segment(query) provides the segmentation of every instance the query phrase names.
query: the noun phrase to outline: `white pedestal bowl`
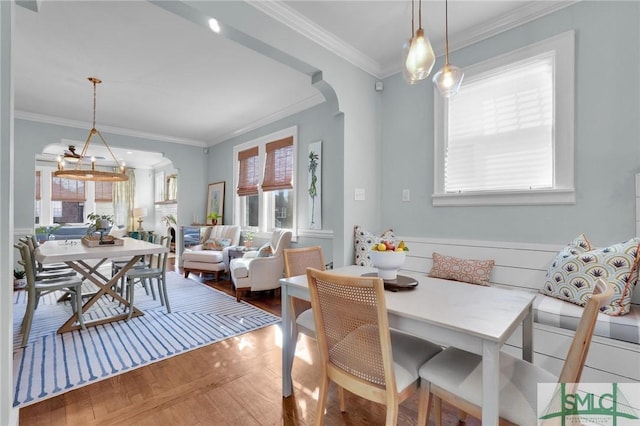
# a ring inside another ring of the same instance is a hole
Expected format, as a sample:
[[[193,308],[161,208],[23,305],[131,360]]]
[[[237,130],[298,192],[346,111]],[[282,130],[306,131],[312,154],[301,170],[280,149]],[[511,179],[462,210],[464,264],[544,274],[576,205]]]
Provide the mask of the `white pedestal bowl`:
[[[395,280],[397,277],[397,271],[404,264],[406,257],[406,253],[403,251],[370,251],[370,258],[372,263],[378,270],[378,276],[384,280]]]

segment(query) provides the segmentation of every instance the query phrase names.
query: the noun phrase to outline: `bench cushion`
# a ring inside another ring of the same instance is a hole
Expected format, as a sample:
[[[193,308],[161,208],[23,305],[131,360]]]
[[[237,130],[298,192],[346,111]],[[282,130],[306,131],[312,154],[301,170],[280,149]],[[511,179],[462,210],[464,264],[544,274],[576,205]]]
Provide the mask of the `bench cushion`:
[[[575,331],[580,320],[583,311],[582,307],[551,297],[542,294],[538,294],[534,303],[534,321],[541,324]],[[633,343],[640,344],[640,305],[632,305],[627,315],[614,317],[600,313],[597,320],[594,335]]]

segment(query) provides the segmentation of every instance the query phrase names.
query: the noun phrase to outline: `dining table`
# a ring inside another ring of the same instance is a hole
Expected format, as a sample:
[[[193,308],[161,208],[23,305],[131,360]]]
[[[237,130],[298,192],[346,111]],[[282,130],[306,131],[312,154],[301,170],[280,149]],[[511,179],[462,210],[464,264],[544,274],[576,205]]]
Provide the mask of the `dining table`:
[[[102,298],[110,296],[114,303],[120,303],[123,313],[103,316],[91,321],[84,320],[85,327],[89,327],[125,319],[128,317],[128,309],[133,310],[132,317],[142,316],[143,312],[131,304],[116,291],[116,285],[138,261],[149,255],[153,255],[166,252],[170,250],[165,246],[128,237],[121,238],[122,245],[102,245],[90,246],[86,245],[79,240],[68,240],[64,241],[50,240],[35,249],[35,259],[44,265],[52,263],[64,262],[81,276],[95,285],[98,290],[89,294],[90,296],[82,307],[82,313],[86,312],[97,302]],[[129,259],[113,277],[106,275],[98,269],[111,259]],[[72,316],[58,329],[58,333],[66,332],[79,329],[78,313],[74,312]]]
[[[396,291],[385,291],[385,296],[390,328],[402,331],[447,347],[453,346],[482,356],[482,424],[497,425],[499,421],[499,352],[506,342],[521,326],[522,330],[522,358],[532,363],[533,351],[533,302],[536,295],[532,292],[518,289],[476,285],[455,281],[432,278],[423,273],[401,271],[398,276],[406,281],[416,281],[414,287]],[[292,368],[296,344],[294,332],[295,322],[292,298],[310,300],[306,274],[281,279],[283,347],[282,352],[282,393],[285,398],[292,394]],[[334,273],[359,276],[376,274],[375,268],[352,265],[333,270]]]

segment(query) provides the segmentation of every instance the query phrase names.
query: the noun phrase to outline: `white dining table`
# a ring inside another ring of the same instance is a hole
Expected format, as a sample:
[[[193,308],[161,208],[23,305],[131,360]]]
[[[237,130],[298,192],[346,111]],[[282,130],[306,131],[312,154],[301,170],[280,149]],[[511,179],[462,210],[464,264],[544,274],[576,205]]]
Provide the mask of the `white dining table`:
[[[501,288],[493,286],[482,286],[427,277],[424,273],[400,273],[416,280],[419,284],[413,289],[394,292],[386,291],[385,295],[390,327],[426,339],[444,346],[452,346],[481,355],[483,368],[482,383],[482,423],[486,425],[497,425],[499,418],[499,352],[509,337],[522,325],[522,342],[523,358],[531,363],[533,352],[533,302],[536,294],[524,290]],[[287,397],[292,394],[292,368],[296,344],[293,334],[295,319],[293,315],[293,298],[310,300],[306,275],[281,279],[283,347],[282,356],[282,374],[283,396]],[[375,268],[362,267],[353,265],[331,271],[347,275],[359,275],[376,272]]]
[[[165,246],[131,238],[125,237],[122,245],[102,245],[94,247],[89,247],[83,244],[79,240],[59,241],[48,241],[35,249],[35,257],[38,262],[44,264],[64,262],[83,277],[97,286],[98,290],[83,304],[82,311],[85,312],[102,297],[109,295],[123,307],[123,313],[104,317],[91,321],[85,321],[85,327],[94,326],[128,318],[128,308],[133,310],[132,316],[140,316],[144,313],[133,306],[114,289],[119,280],[141,259],[145,256],[167,252],[169,249]],[[130,260],[117,273],[111,277],[106,276],[98,270],[107,260],[127,258]],[[58,333],[79,329],[78,316],[76,312],[59,328]]]

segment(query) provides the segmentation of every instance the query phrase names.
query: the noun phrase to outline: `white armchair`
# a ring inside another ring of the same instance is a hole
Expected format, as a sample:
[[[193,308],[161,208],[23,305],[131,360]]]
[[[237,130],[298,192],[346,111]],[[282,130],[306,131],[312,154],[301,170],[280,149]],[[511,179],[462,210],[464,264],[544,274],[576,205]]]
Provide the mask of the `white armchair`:
[[[240,226],[234,225],[215,225],[207,228],[200,244],[185,250],[182,256],[184,275],[186,279],[190,273],[213,274],[218,282],[220,273],[228,271],[229,263],[229,255],[228,251],[239,243],[241,232]],[[202,243],[206,243],[209,239],[229,239],[230,245],[220,250],[205,250]]]
[[[255,291],[279,288],[280,284],[279,280],[283,277],[284,265],[284,261],[283,250],[289,247],[292,235],[291,231],[279,230],[275,230],[272,235],[270,245],[272,249],[273,255],[266,257],[257,257],[258,252],[248,252],[241,258],[231,260],[230,265],[230,272],[232,280],[236,293],[237,302],[240,302],[241,294],[248,291]]]

